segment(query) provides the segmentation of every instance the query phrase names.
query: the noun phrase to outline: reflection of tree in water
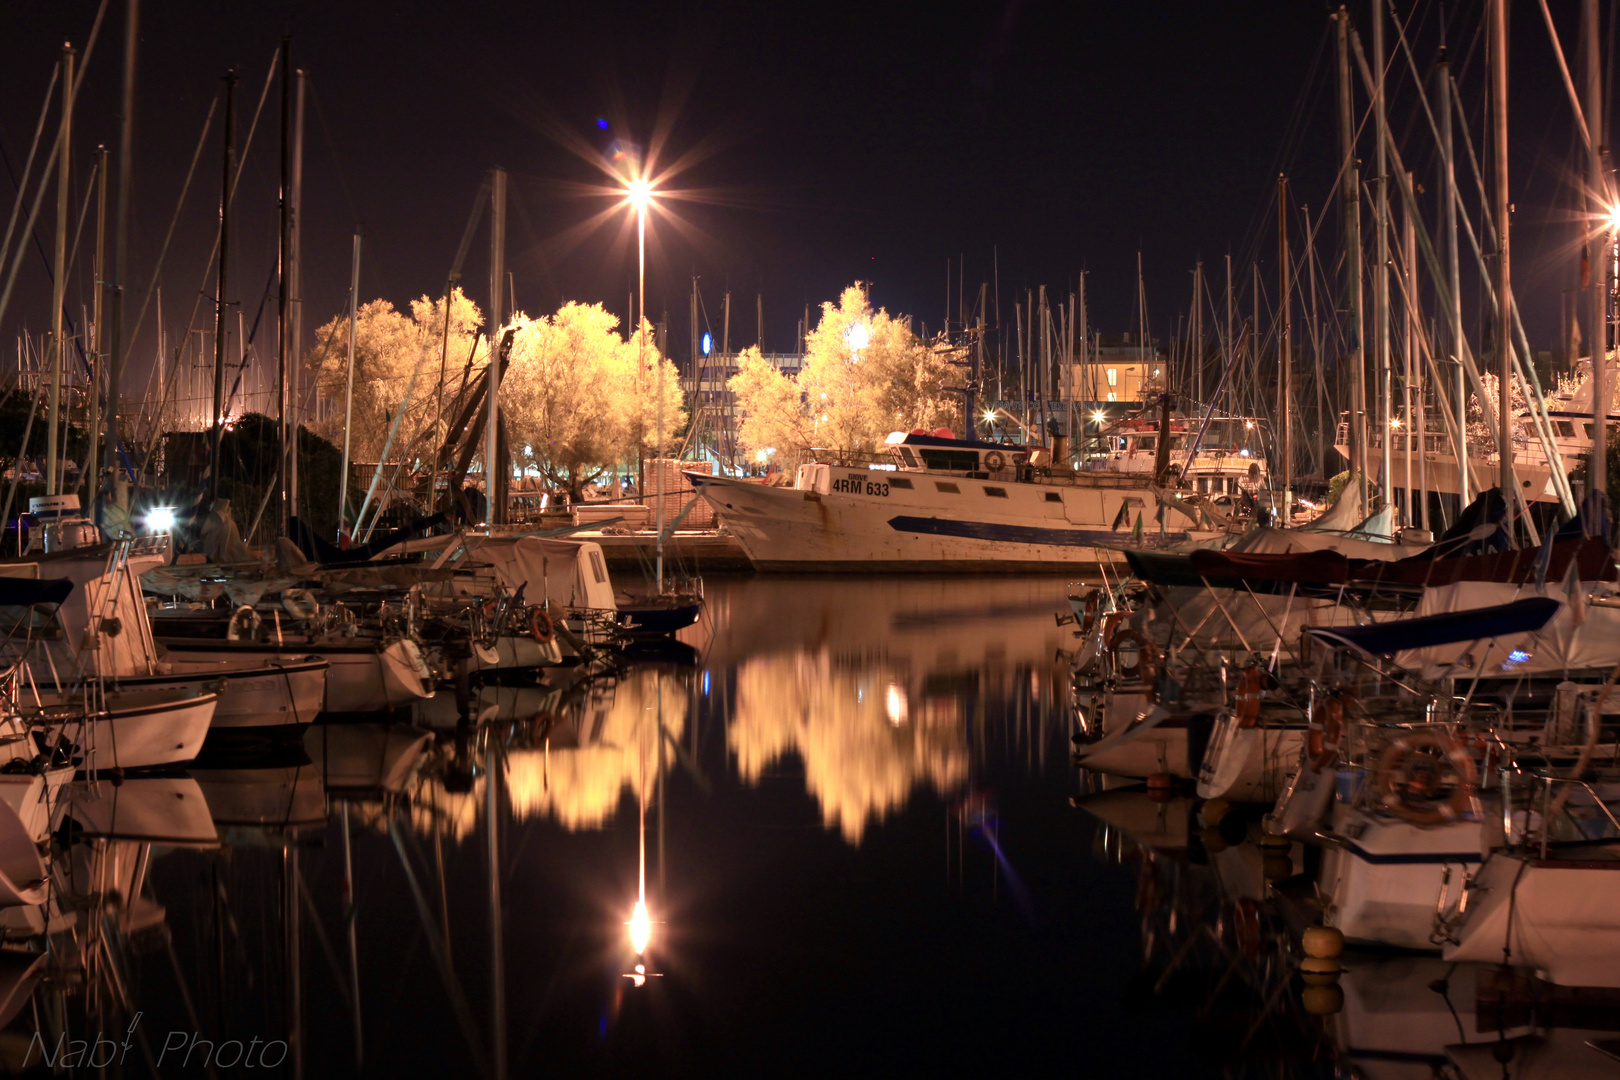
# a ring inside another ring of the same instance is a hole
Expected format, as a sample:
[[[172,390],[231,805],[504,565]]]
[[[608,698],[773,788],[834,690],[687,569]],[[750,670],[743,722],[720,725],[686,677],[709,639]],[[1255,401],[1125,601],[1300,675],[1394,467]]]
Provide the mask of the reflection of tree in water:
[[[963,784],[968,774],[968,755],[961,714],[955,698],[912,700],[904,677],[885,667],[834,668],[825,653],[759,657],[744,662],[737,671],[735,705],[728,731],[728,747],[735,755],[740,776],[755,784],[770,765],[792,752],[804,762],[806,787],[820,802],[825,825],[838,828],[850,844],[858,844],[869,821],[878,821],[904,804],[914,787],[926,780],[942,795]]]
[[[507,786],[513,816],[520,820],[539,815],[550,815],[568,830],[599,828],[615,813],[625,792],[636,793],[645,763],[645,791],[649,800],[655,794],[659,771],[657,753],[661,748],[665,773],[674,766],[675,755],[669,741],[682,739],[687,716],[687,690],[681,682],[663,673],[662,716],[665,739],[658,738],[658,671],[643,668],[626,675],[606,702],[588,706],[578,722],[576,744],[572,732],[554,732],[548,762],[545,748],[514,750],[507,754]]]

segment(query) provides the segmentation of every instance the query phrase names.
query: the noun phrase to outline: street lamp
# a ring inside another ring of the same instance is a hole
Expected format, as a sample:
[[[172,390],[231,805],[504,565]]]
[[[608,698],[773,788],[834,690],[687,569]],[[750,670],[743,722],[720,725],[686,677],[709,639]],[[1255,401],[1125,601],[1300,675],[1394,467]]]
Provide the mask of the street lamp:
[[[638,241],[638,288],[636,333],[638,350],[637,379],[639,388],[643,376],[645,345],[645,246],[647,210],[653,201],[653,184],[643,175],[636,175],[629,180],[624,190],[626,200],[636,213]],[[663,594],[663,532],[664,528],[663,471],[661,465],[657,472],[656,511],[657,544],[656,551],[656,587],[659,594]],[[656,406],[656,434],[659,453],[663,452],[663,368],[661,363],[659,369]],[[641,481],[643,493],[645,479],[643,467]],[[642,448],[638,444],[638,457],[644,456]]]

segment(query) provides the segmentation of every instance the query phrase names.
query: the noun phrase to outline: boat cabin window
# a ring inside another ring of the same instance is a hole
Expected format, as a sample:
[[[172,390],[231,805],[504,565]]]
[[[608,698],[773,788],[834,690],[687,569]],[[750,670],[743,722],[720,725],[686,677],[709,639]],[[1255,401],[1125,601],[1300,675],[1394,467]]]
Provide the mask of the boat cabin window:
[[[1156,446],[1156,436],[1141,436],[1136,441],[1136,449],[1143,450],[1153,450]]]
[[[1554,421],[1555,433],[1562,437],[1570,438],[1574,437],[1573,425],[1570,421],[1564,420]]]
[[[602,554],[599,549],[593,549],[589,553],[593,573],[596,583],[601,584],[606,583],[608,578]]]
[[[911,468],[920,468],[918,461],[910,447],[899,447],[899,452],[905,464]]]
[[[948,450],[925,447],[920,449],[925,468],[941,471],[976,471],[979,467],[979,457],[976,451]]]
[[[957,484],[949,482],[940,482],[936,481],[936,488],[938,492],[945,493],[959,493],[959,488]]]
[[[1006,489],[1001,487],[996,487],[986,486],[984,489],[984,495],[992,497],[1008,498]]]
[[[889,485],[893,488],[910,490],[913,489],[913,482],[909,479],[898,477],[893,477],[888,480]]]
[[[1057,503],[1061,503],[1062,499],[1060,494],[1056,492],[1045,492],[1045,501]]]

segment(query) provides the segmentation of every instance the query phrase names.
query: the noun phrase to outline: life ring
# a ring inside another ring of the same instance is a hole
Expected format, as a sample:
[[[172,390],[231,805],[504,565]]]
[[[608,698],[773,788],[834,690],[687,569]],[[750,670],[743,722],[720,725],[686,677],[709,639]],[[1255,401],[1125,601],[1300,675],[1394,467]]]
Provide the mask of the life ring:
[[[1473,759],[1466,749],[1448,735],[1437,731],[1415,731],[1392,742],[1380,758],[1375,784],[1382,807],[1402,820],[1421,827],[1441,825],[1457,820],[1469,811],[1475,791],[1476,769]]]
[[[1133,630],[1125,629],[1114,634],[1108,641],[1108,646],[1114,657],[1114,669],[1117,676],[1126,681],[1139,681],[1147,686],[1150,700],[1154,697],[1154,685],[1156,681],[1158,662],[1157,650],[1151,639]],[[1120,646],[1128,642],[1136,644],[1137,661],[1128,665],[1121,663],[1119,659]]]
[[[555,639],[555,623],[545,608],[537,605],[529,609],[529,631],[534,640],[542,646],[548,645]]]
[[[303,620],[312,620],[320,614],[320,605],[310,590],[299,588],[289,588],[282,592],[281,602],[284,609],[293,617]]]
[[[1344,723],[1347,709],[1356,702],[1355,695],[1347,689],[1340,688],[1318,698],[1312,705],[1307,738],[1307,752],[1312,768],[1320,773],[1335,763],[1343,741]]]
[[[261,617],[251,605],[242,605],[234,611],[227,626],[226,637],[230,641],[249,640],[256,640],[258,631],[262,621]]]
[[[999,471],[1004,468],[1006,463],[1004,455],[1000,451],[993,450],[986,452],[983,456],[983,464],[986,470],[994,472]]]
[[[1261,699],[1263,694],[1265,679],[1264,670],[1258,666],[1252,666],[1245,669],[1239,679],[1234,698],[1234,713],[1240,728],[1252,728],[1258,723]]]

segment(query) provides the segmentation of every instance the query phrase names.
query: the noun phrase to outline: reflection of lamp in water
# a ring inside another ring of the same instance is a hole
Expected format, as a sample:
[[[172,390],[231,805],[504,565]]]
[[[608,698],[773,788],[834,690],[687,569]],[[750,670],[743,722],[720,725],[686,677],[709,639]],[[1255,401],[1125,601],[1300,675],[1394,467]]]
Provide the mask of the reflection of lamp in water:
[[[629,921],[631,942],[635,952],[639,955],[644,953],[648,945],[650,934],[650,922],[644,900],[638,900],[634,906],[631,920]]]
[[[887,717],[892,725],[898,727],[907,719],[908,711],[908,704],[904,690],[900,686],[891,683],[887,686],[885,705]]]

